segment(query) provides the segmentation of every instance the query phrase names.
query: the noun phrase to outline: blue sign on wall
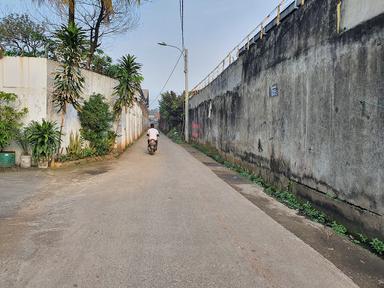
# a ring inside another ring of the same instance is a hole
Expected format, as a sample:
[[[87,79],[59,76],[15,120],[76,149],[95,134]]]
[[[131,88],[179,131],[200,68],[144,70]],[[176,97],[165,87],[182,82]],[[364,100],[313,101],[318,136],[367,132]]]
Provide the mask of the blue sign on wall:
[[[272,97],[276,97],[279,96],[279,92],[277,84],[275,84],[271,86],[270,89],[269,93],[270,95],[268,96]]]

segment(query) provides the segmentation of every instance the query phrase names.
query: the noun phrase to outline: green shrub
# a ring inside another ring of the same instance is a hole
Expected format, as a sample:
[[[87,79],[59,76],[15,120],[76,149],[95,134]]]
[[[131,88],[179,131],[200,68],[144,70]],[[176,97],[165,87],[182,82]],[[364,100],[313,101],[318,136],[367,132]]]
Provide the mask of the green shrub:
[[[27,128],[23,128],[19,130],[16,136],[16,140],[19,145],[22,149],[23,151],[23,155],[29,155],[30,144],[28,138],[28,133]]]
[[[380,255],[383,255],[384,251],[384,242],[376,238],[374,238],[370,243],[370,245],[375,252]]]
[[[326,224],[327,219],[326,215],[322,212],[312,207],[311,203],[310,202],[306,202],[299,209],[301,213],[305,215],[312,220],[316,221],[316,222],[324,224],[325,222]]]
[[[339,224],[335,221],[334,220],[331,224],[331,228],[332,228],[334,232],[340,235],[345,235],[347,232],[347,228],[344,226],[340,224]]]
[[[32,148],[32,155],[35,159],[40,160],[46,160],[50,161],[59,146],[61,133],[55,122],[47,121],[43,119],[41,123],[34,121],[31,122],[26,129],[27,137]]]
[[[113,120],[113,115],[110,110],[108,104],[103,96],[99,94],[93,94],[88,101],[85,101],[83,106],[78,113],[80,121],[82,127],[80,131],[82,138],[90,142],[90,147],[94,150],[96,155],[104,155],[110,153],[113,147],[117,134],[111,131]]]
[[[358,241],[361,243],[367,243],[368,239],[369,238],[364,235],[360,233],[358,235],[357,233],[358,239]]]
[[[11,143],[11,141],[15,139],[18,133],[21,126],[21,120],[25,115],[28,112],[27,108],[19,109],[15,108],[15,104],[17,100],[17,96],[12,93],[8,93],[0,91],[0,152]]]
[[[177,128],[172,128],[167,134],[167,135],[170,139],[176,143],[178,143],[179,144],[184,142],[183,139],[183,138],[180,132]]]
[[[66,146],[66,155],[69,156],[75,156],[75,157],[80,155],[82,151],[82,149],[81,145],[82,145],[80,137],[78,133],[74,134],[72,131],[70,134],[69,140],[69,144],[67,148]]]

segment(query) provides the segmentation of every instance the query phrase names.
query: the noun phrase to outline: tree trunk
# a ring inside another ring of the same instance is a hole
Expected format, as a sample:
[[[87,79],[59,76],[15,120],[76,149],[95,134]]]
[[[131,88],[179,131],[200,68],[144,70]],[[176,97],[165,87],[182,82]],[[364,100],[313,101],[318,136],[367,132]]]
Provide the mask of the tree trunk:
[[[69,10],[68,26],[69,25],[74,25],[75,23],[75,0],[69,0],[68,6]]]
[[[90,69],[93,58],[96,50],[99,45],[99,39],[101,23],[103,22],[105,15],[105,6],[103,1],[101,1],[101,5],[99,14],[94,30],[94,37],[91,39],[90,44],[90,50],[88,56],[86,67],[88,69]]]
[[[57,158],[61,153],[61,141],[62,133],[64,125],[66,110],[67,109],[63,109],[61,112],[61,119],[60,130],[59,143],[57,153]]]

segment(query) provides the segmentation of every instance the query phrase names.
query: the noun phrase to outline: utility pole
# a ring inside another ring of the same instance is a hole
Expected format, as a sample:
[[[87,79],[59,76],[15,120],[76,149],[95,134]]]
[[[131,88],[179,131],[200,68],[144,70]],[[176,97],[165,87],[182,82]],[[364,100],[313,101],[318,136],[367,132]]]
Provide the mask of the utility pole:
[[[189,92],[188,87],[189,83],[188,78],[189,80],[188,63],[188,49],[185,48],[181,49],[179,47],[172,45],[170,45],[164,42],[159,42],[158,45],[170,47],[174,48],[178,50],[183,54],[184,58],[184,67],[185,85],[185,89],[184,93],[185,99],[185,106],[184,108],[185,112],[184,127],[184,131],[185,141],[189,143]]]
[[[184,48],[184,63],[185,83],[185,132],[185,140],[188,144],[189,140],[189,102],[188,77],[188,49]]]

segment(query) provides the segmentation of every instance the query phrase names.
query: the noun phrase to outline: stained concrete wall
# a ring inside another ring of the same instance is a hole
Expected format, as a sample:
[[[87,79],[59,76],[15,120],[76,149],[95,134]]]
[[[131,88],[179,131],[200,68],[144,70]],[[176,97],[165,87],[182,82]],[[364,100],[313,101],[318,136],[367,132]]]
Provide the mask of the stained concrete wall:
[[[59,65],[59,63],[42,58],[16,57],[6,57],[0,60],[0,91],[11,92],[16,94],[19,98],[18,107],[28,107],[29,112],[24,119],[24,123],[28,123],[32,120],[40,121],[42,118],[55,121],[60,125],[61,118],[52,103],[52,95],[54,84],[54,74]],[[128,109],[127,113],[123,112],[120,120],[122,124],[116,129],[119,136],[116,144],[118,148],[123,149],[139,137],[143,131],[147,126],[147,114],[145,105],[135,102],[133,106]],[[114,100],[113,91],[113,87],[117,84],[117,80],[86,70],[82,70],[82,74],[85,79],[85,84],[82,97],[86,100],[94,93],[101,93],[112,106]],[[72,106],[68,106],[63,129],[62,146],[64,148],[68,146],[70,132],[77,133],[81,127],[76,111]],[[21,153],[20,148],[14,143],[6,150],[16,150],[16,158],[18,163]]]
[[[296,193],[305,198],[313,200],[317,206],[325,210],[356,231],[364,231],[373,235],[384,235],[383,215],[384,211],[384,129],[384,10],[377,16],[341,34],[336,33],[336,0],[308,0],[303,7],[294,12],[242,55],[215,80],[190,100],[191,137],[196,141],[214,146],[230,158],[247,166],[280,186],[290,183]],[[278,87],[278,96],[272,98],[269,91],[273,87]]]
[[[348,30],[360,24],[381,14],[384,10],[384,0],[343,0],[342,3],[342,10],[341,27]]]

